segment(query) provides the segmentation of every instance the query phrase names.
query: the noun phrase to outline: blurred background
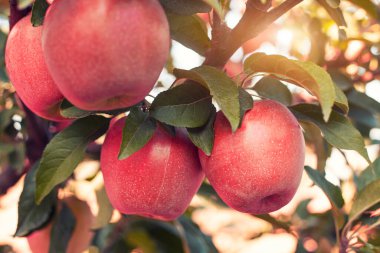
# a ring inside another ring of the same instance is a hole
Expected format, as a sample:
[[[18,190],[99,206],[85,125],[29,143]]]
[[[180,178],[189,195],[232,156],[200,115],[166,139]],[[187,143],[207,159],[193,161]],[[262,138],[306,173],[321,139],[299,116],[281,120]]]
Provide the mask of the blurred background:
[[[238,77],[243,71],[243,60],[255,51],[282,55],[295,59],[312,61],[326,68],[335,82],[347,95],[350,107],[349,118],[365,138],[371,160],[375,162],[375,175],[369,176],[365,173],[368,163],[354,151],[344,151],[333,148],[324,140],[318,129],[303,124],[307,144],[305,165],[326,172],[325,177],[328,181],[341,188],[345,204],[341,212],[349,213],[353,200],[360,189],[380,175],[379,145],[380,141],[380,67],[380,0],[356,1],[341,0],[340,4],[346,25],[338,16],[330,13],[318,1],[308,0],[300,4],[270,26],[256,38],[245,43],[232,57],[224,69],[230,77]],[[178,228],[177,238],[183,237],[182,230],[201,229],[186,239],[202,241],[203,245],[198,252],[242,253],[338,252],[331,203],[324,193],[305,173],[295,198],[283,208],[267,216],[254,216],[237,212],[226,207],[219,199],[207,183],[202,186],[182,220],[169,225]],[[17,214],[18,202],[23,186],[24,174],[30,167],[30,142],[37,146],[36,139],[30,138],[24,117],[25,113],[18,107],[13,88],[8,79],[4,67],[4,47],[7,36],[9,8],[7,0],[0,0],[0,7],[0,205],[0,252],[31,252],[27,238],[13,237],[17,226]],[[90,218],[87,227],[99,230],[90,236],[92,241],[103,240],[105,228],[109,231],[122,224],[125,218],[111,208],[105,196],[98,159],[99,145],[103,142],[101,138],[89,148],[89,154],[76,170],[74,176],[59,193],[60,200],[74,196],[90,208],[81,214]],[[163,236],[168,228],[162,223],[128,217],[126,222],[130,222],[127,238],[135,247],[131,252],[167,252],[156,245],[156,251],[148,247],[150,240],[166,242],[173,245],[175,239]],[[255,77],[247,86],[252,87],[254,94],[276,99],[288,106],[303,102],[313,103],[315,99],[304,90],[289,83]],[[360,223],[355,223],[349,235],[350,244],[359,246],[357,252],[380,252],[380,238],[379,223],[380,209],[378,205],[363,213]],[[205,58],[173,40],[171,51],[171,58],[161,75],[158,83],[152,93],[154,95],[170,87],[175,78],[171,73],[174,68],[190,69],[201,64]],[[232,28],[237,24],[245,10],[245,0],[231,0],[226,18],[227,25]],[[49,128],[51,136],[63,129],[64,125],[39,120],[39,124]],[[85,252],[102,252],[101,243],[97,242]],[[198,14],[201,18],[210,31],[210,14]],[[27,6],[32,2],[24,0],[19,5]],[[274,85],[281,85],[284,89],[270,89]],[[274,7],[283,1],[273,1]],[[106,225],[110,219],[112,225]],[[136,232],[141,230],[142,235]]]

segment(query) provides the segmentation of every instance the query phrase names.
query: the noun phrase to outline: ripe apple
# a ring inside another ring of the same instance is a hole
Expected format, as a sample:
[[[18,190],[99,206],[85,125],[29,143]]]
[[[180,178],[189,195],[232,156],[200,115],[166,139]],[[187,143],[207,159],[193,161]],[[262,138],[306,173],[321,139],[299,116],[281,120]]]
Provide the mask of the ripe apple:
[[[66,198],[64,201],[69,207],[73,213],[76,219],[76,224],[67,248],[67,253],[71,253],[84,252],[89,246],[94,235],[94,232],[91,231],[91,225],[93,221],[94,216],[93,216],[89,207],[86,202],[81,201],[73,197]],[[42,229],[34,232],[30,235],[27,238],[31,252],[36,253],[49,253],[51,231],[52,229],[52,222]]]
[[[173,220],[182,214],[189,204],[192,198],[198,189],[204,177],[204,173],[201,169],[196,149],[188,139],[181,131],[177,131],[175,138],[169,134],[164,130],[158,127],[150,141],[144,147],[127,158],[123,160],[118,160],[118,155],[122,139],[122,131],[125,123],[125,117],[117,121],[108,131],[102,148],[101,157],[101,166],[104,178],[105,188],[111,203],[116,209],[125,214],[133,214],[163,220]]]
[[[156,82],[167,60],[170,42],[169,26],[164,12],[159,2],[154,0],[55,0],[51,6],[45,18],[42,39],[43,49],[48,68],[61,91],[71,103],[82,109],[89,110],[108,110],[127,107],[137,103],[144,99]]]
[[[64,97],[58,89],[47,69],[42,50],[41,40],[42,32],[42,27],[33,27],[31,23],[31,14],[20,20],[13,28],[10,33],[6,45],[5,56],[6,68],[10,79],[15,88],[17,93],[26,106],[39,116],[50,120],[59,121],[64,119],[60,114],[59,107]]]
[[[218,112],[214,127],[215,131],[215,143],[210,157],[199,150],[200,161],[207,178],[223,201],[231,207],[239,211],[254,214],[261,214],[275,211],[289,202],[294,195],[299,185],[303,170],[304,160],[304,140],[301,128],[295,118],[286,107],[277,102],[270,100],[255,102],[253,109],[247,112],[244,117],[241,127],[233,134],[229,122],[222,113]]]

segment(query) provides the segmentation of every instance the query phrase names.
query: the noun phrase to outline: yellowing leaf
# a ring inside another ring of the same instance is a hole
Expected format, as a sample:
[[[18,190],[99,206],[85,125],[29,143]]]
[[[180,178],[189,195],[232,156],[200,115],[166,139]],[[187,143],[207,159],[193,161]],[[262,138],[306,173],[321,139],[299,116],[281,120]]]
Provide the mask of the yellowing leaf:
[[[292,60],[280,55],[267,55],[263,53],[255,53],[246,59],[244,66],[245,70],[248,74],[265,73],[271,74],[279,79],[287,81],[304,88],[317,97],[322,107],[323,117],[326,122],[328,120],[335,102],[344,112],[348,112],[348,105],[346,97],[344,95],[334,83],[328,73],[321,67],[311,62],[303,62],[296,60]]]

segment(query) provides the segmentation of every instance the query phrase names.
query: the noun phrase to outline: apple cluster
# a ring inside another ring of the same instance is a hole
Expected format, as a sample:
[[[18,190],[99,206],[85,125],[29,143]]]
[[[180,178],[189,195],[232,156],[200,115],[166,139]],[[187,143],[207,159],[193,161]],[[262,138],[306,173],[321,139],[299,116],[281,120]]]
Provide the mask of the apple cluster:
[[[275,101],[266,100],[255,103],[254,107],[245,114],[241,127],[234,134],[224,115],[219,111],[214,124],[215,140],[212,153],[209,157],[192,144],[185,132],[179,129],[174,137],[159,126],[148,143],[141,149],[125,159],[119,161],[118,154],[120,149],[125,118],[120,119],[112,124],[106,135],[101,154],[101,165],[107,194],[113,206],[122,213],[139,215],[164,220],[173,220],[182,214],[206,177],[226,204],[239,211],[256,214],[267,213],[278,209],[290,201],[298,187],[302,174],[304,159],[304,141],[302,131],[296,119],[286,107]],[[19,97],[35,114],[50,120],[59,121],[66,120],[60,113],[60,105],[65,98],[81,110],[100,111],[129,107],[143,100],[154,86],[169,54],[170,36],[168,23],[163,9],[157,0],[55,0],[48,10],[43,26],[33,27],[28,16],[19,21],[10,32],[6,48],[6,68]]]

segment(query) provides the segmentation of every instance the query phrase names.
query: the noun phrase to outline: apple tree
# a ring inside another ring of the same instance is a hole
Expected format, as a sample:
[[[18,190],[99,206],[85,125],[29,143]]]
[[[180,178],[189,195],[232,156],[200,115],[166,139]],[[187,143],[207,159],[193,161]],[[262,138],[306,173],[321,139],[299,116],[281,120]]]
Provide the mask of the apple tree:
[[[194,196],[220,208],[230,208],[267,222],[275,233],[279,231],[292,235],[297,240],[294,252],[380,252],[380,160],[366,148],[379,145],[376,135],[379,127],[380,99],[372,90],[379,91],[380,27],[380,9],[378,0],[277,0],[52,0],[11,0],[0,3],[1,16],[9,18],[9,32],[0,31],[0,43],[3,49],[0,71],[0,193],[4,195],[18,182],[23,182],[23,189],[19,198],[17,228],[13,236],[26,238],[30,249],[36,252],[225,252],[194,222],[193,215],[203,204],[190,204]],[[312,213],[308,207],[311,199],[298,200],[293,214],[284,217],[272,214],[293,200],[304,174],[326,195],[330,206],[324,213]],[[326,169],[336,153],[340,154],[350,169],[349,177],[331,180]],[[202,61],[189,68],[179,66],[176,60],[182,57],[175,45],[187,48]],[[353,165],[348,154],[356,154],[368,167],[361,171]],[[317,158],[313,165],[305,158],[305,154]],[[5,245],[0,252],[8,252]]]

